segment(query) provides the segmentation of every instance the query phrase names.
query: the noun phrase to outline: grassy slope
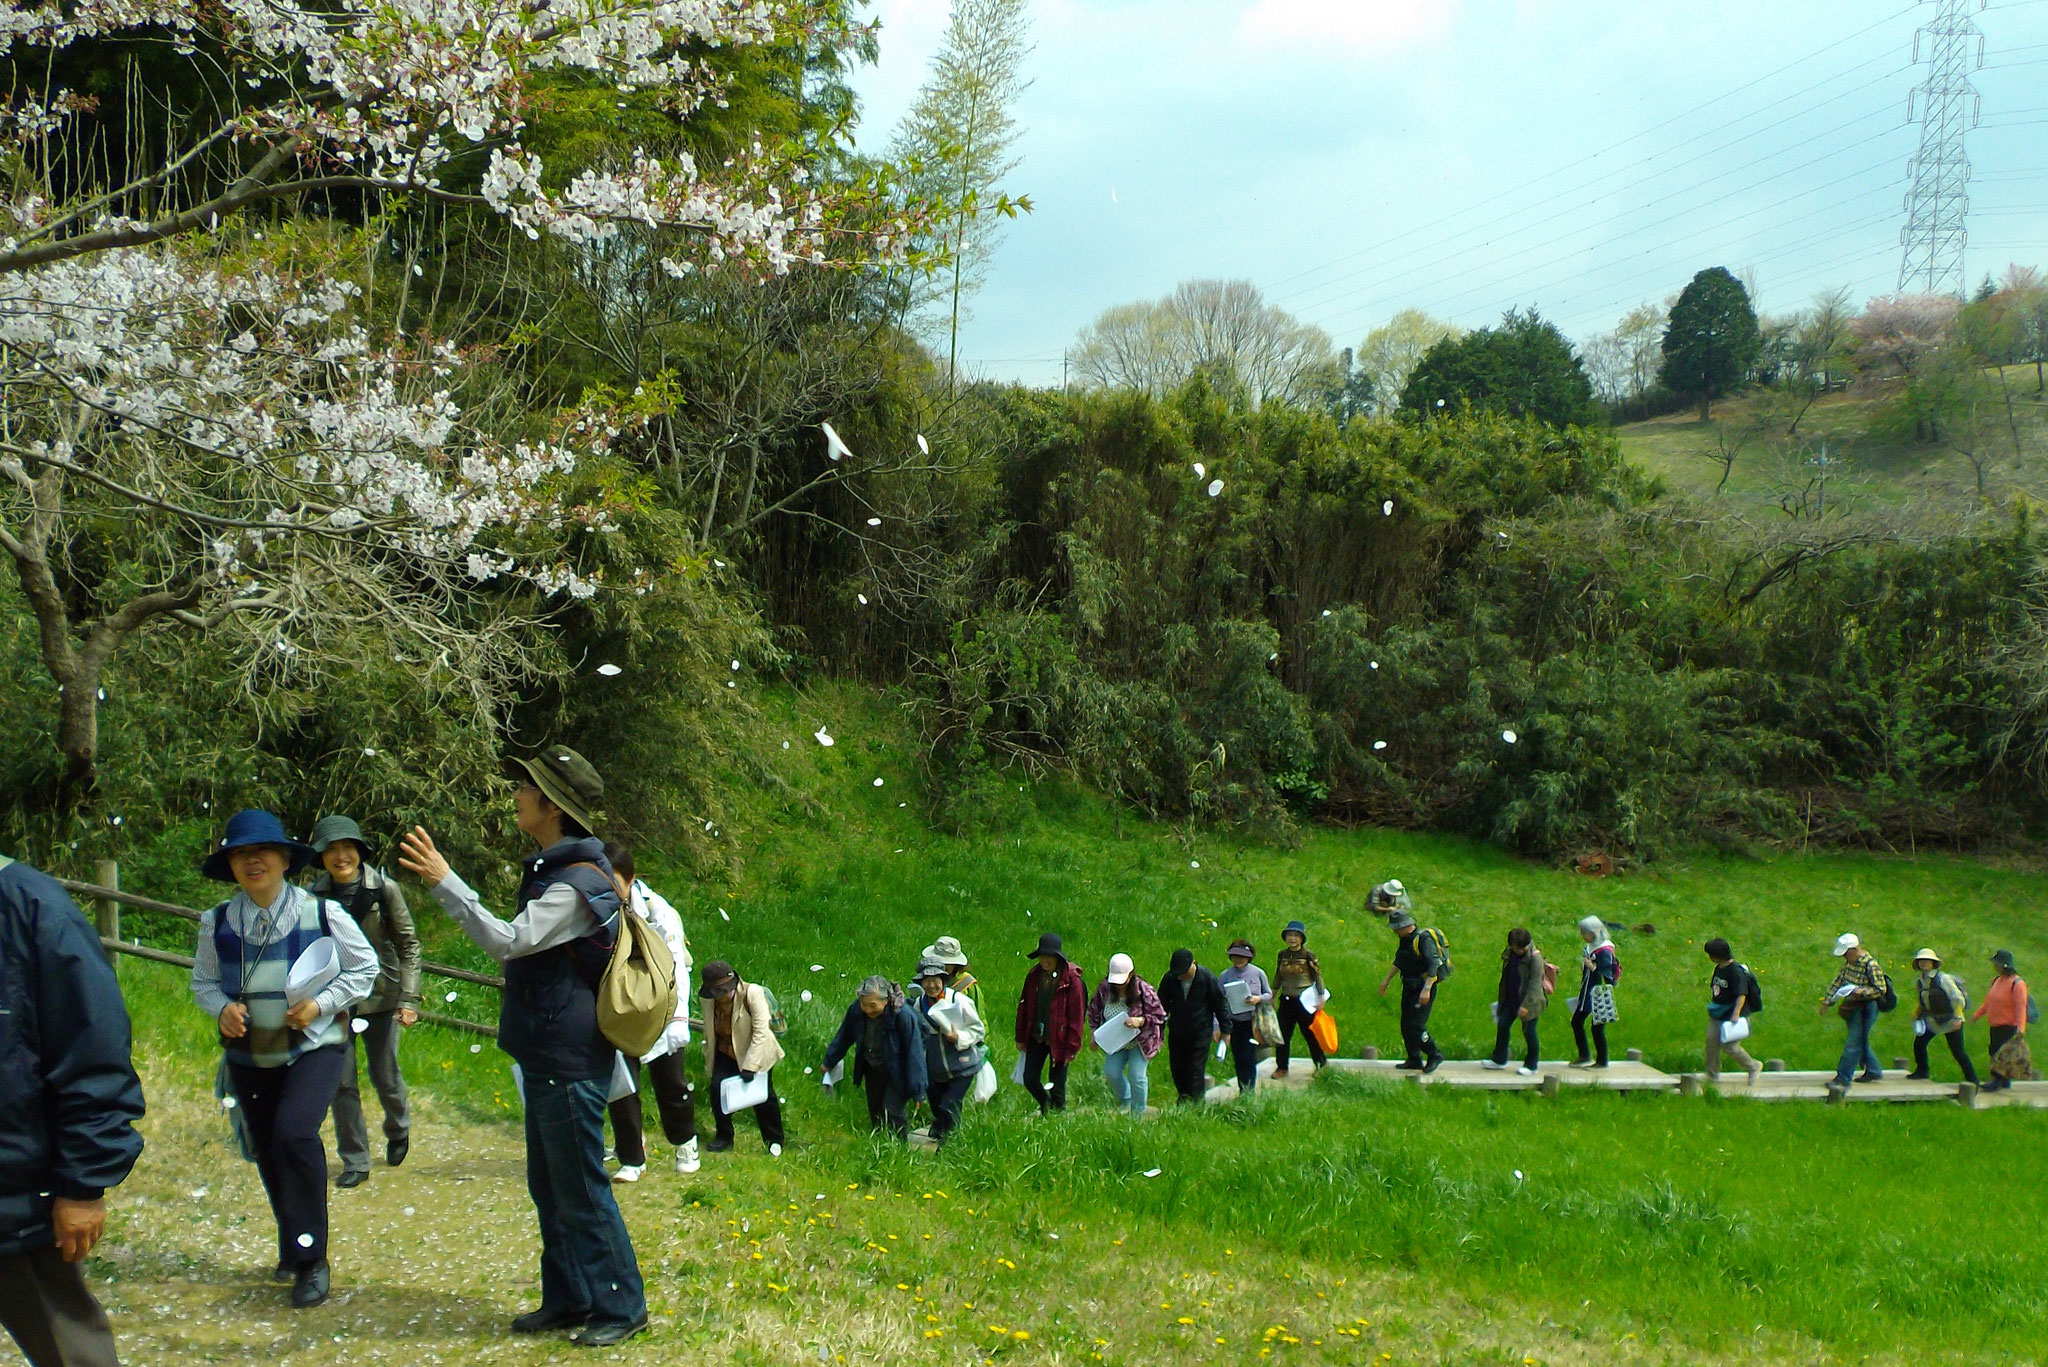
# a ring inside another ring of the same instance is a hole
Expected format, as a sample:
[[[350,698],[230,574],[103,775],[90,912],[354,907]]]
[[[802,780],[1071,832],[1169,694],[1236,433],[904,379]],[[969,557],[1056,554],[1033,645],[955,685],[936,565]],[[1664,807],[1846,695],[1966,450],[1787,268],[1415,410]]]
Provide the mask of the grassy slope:
[[[780,1165],[743,1151],[689,1182],[659,1171],[626,1198],[664,1329],[633,1361],[691,1355],[735,1363],[954,1357],[962,1340],[1034,1362],[1244,1361],[1256,1343],[1304,1361],[1499,1362],[1810,1360],[1817,1344],[1899,1360],[1950,1344],[1957,1360],[2028,1361],[2048,1335],[2048,1311],[2008,1289],[2037,1278],[2048,1213],[2037,1170],[2048,1114],[1927,1107],[1825,1109],[1655,1097],[1459,1097],[1329,1078],[1314,1094],[1130,1127],[1105,1112],[1086,1068],[1075,1070],[1080,1113],[1039,1126],[1008,1093],[937,1159],[858,1139],[853,1102],[827,1103],[802,1076],[860,975],[905,972],[916,948],[941,932],[961,935],[1000,1002],[1040,928],[1060,929],[1092,980],[1109,953],[1128,949],[1151,976],[1180,942],[1215,962],[1229,936],[1251,934],[1265,954],[1285,918],[1311,922],[1351,1050],[1396,1042],[1391,1011],[1374,995],[1390,937],[1354,909],[1371,880],[1399,873],[1462,962],[1437,1018],[1448,1047],[1470,1053],[1482,1043],[1494,944],[1518,920],[1560,950],[1580,914],[1659,929],[1620,937],[1627,965],[1618,1038],[1667,1068],[1697,1066],[1702,938],[1727,933],[1766,982],[1763,1049],[1803,1066],[1832,1062],[1840,1028],[1813,1015],[1837,929],[1854,925],[1890,963],[1930,939],[1970,975],[1995,942],[2038,965],[2048,947],[2027,873],[1945,858],[1705,862],[1602,882],[1518,864],[1482,846],[1374,832],[1312,834],[1291,851],[1117,822],[1102,805],[1055,784],[1032,789],[1017,829],[966,841],[934,837],[920,825],[906,732],[886,706],[847,690],[768,700],[767,766],[787,781],[786,800],[754,793],[726,823],[746,866],[722,885],[693,888],[648,852],[649,871],[686,913],[698,958],[727,957],[779,989],[794,1018],[785,1077],[797,1145]],[[312,1319],[276,1313],[260,1278],[269,1236],[251,1171],[227,1159],[204,1088],[209,1054],[169,974],[125,965],[154,1102],[151,1154],[127,1189],[105,1263],[135,1361],[239,1359],[222,1313],[253,1311],[294,1361],[544,1360],[553,1347],[502,1342],[490,1325],[525,1304],[534,1256],[513,1128],[478,1121],[508,1113],[502,1058],[443,1031],[415,1031],[406,1044],[424,1119],[412,1164],[337,1202],[342,1280],[365,1291]],[[1906,1050],[1903,1017],[1889,1017],[1880,1052]],[[1560,1011],[1547,1020],[1551,1056],[1568,1037]],[[840,742],[828,751],[809,738],[822,721]]]

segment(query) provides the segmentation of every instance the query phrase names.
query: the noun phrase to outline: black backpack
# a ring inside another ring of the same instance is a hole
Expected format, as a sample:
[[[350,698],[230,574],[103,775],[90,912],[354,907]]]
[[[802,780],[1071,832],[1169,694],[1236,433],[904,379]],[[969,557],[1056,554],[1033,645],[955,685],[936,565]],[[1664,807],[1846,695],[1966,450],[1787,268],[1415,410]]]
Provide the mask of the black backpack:
[[[1898,999],[1891,976],[1880,969],[1879,975],[1882,980],[1882,993],[1877,1002],[1880,1013],[1890,1013],[1898,1007]]]
[[[1741,966],[1746,977],[1746,989],[1745,994],[1747,1001],[1744,1009],[1747,1016],[1761,1012],[1764,1008],[1760,984],[1753,972],[1745,964]]]

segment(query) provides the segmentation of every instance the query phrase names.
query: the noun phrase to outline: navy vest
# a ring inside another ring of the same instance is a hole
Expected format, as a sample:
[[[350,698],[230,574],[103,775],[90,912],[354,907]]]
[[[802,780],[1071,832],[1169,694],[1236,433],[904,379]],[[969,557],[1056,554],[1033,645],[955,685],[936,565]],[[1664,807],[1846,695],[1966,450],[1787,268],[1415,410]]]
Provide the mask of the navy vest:
[[[507,960],[499,1028],[499,1048],[518,1062],[527,1079],[543,1078],[570,1081],[610,1078],[616,1050],[598,1028],[595,991],[611,955],[621,905],[600,840],[593,838],[565,839],[524,862],[519,913],[556,883],[567,883],[578,891],[601,926],[598,933],[534,954]]]

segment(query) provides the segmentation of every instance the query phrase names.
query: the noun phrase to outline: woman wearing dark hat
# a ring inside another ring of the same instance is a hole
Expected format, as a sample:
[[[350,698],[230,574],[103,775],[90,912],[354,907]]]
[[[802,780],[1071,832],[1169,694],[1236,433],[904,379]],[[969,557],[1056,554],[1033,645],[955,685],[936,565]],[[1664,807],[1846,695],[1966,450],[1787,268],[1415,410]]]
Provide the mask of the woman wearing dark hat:
[[[2008,950],[2000,949],[1990,957],[1997,974],[1972,1018],[1988,1020],[1992,1078],[1983,1089],[1987,1091],[2005,1090],[2015,1080],[2029,1080],[2032,1074],[2026,1031],[2030,1016],[2028,985],[2017,975],[2014,957]]]
[[[935,1143],[942,1144],[960,1121],[963,1104],[985,1060],[985,1026],[975,1001],[949,986],[952,965],[929,955],[919,964],[917,975],[922,994],[917,1005],[928,1032],[927,1074],[933,1123],[929,1133]]]
[[[928,1084],[925,1032],[916,1011],[908,1005],[901,987],[880,974],[863,979],[840,1027],[824,1052],[820,1070],[829,1073],[850,1051],[854,1053],[853,1080],[865,1084],[871,1130],[881,1130],[885,1125],[900,1139],[908,1138],[907,1106],[926,1097]]]
[[[441,855],[426,830],[416,827],[401,839],[400,866],[424,880],[438,904],[505,970],[497,1044],[517,1063],[523,1092],[528,1185],[541,1235],[541,1305],[510,1323],[516,1334],[572,1328],[571,1341],[581,1346],[611,1346],[643,1331],[648,1324],[643,1279],[604,1164],[603,1125],[617,1051],[598,1026],[596,989],[610,958],[624,908],[601,842],[594,835],[604,782],[587,760],[567,747],[549,746],[532,759],[517,761],[513,796],[518,829],[539,851],[523,860],[517,913],[509,921],[494,915]]]
[[[1274,981],[1278,995],[1277,1018],[1281,1034],[1275,1050],[1274,1077],[1285,1077],[1289,1069],[1292,1039],[1298,1025],[1308,1048],[1314,1068],[1319,1071],[1328,1064],[1325,1052],[1308,1028],[1308,1023],[1314,1012],[1302,1009],[1300,997],[1311,986],[1320,994],[1326,991],[1316,954],[1306,947],[1306,926],[1301,920],[1292,920],[1282,931],[1283,947],[1277,955]]]
[[[1232,966],[1220,976],[1220,982],[1231,1004],[1231,1051],[1240,1093],[1249,1093],[1256,1088],[1257,1045],[1252,1031],[1257,1008],[1270,1000],[1273,989],[1263,969],[1255,964],[1255,949],[1249,941],[1239,938],[1227,950]],[[1242,1005],[1236,999],[1238,994],[1231,992],[1233,984],[1241,984],[1243,989]]]
[[[216,1021],[235,1102],[240,1108],[278,1229],[279,1261],[273,1277],[294,1282],[290,1303],[299,1308],[320,1304],[328,1295],[326,1155],[319,1132],[349,1058],[345,1009],[366,997],[377,982],[379,960],[348,913],[287,881],[312,857],[310,848],[290,838],[275,815],[254,810],[235,813],[202,868],[207,878],[238,885],[238,893],[201,916],[190,979],[193,998]],[[315,966],[326,959],[324,970],[295,982],[294,968]]]
[[[744,982],[730,963],[718,959],[703,966],[699,995],[707,1018],[705,1045],[711,1100],[715,1123],[715,1139],[705,1148],[712,1152],[730,1151],[734,1145],[733,1117],[725,1110],[722,1089],[724,1079],[736,1076],[749,1083],[758,1074],[769,1074],[766,1100],[752,1108],[762,1138],[772,1156],[780,1155],[785,1136],[778,1097],[773,1087],[772,1070],[786,1055],[772,1028],[773,1010],[762,987]]]
[[[347,909],[380,961],[380,973],[372,993],[354,1009],[349,1058],[332,1106],[337,1143],[343,1169],[336,1186],[349,1189],[368,1180],[371,1164],[368,1135],[360,1097],[355,1056],[358,1035],[382,1109],[387,1165],[397,1167],[409,1151],[409,1113],[406,1088],[399,1064],[399,1028],[416,1024],[419,1000],[420,948],[410,912],[398,884],[373,865],[374,856],[356,821],[338,814],[320,819],[308,840],[321,868],[308,887],[314,896],[332,899]]]
[[[1035,962],[1024,982],[1016,1015],[1015,1042],[1024,1052],[1021,1067],[1023,1084],[1037,1102],[1041,1115],[1050,1110],[1064,1110],[1068,1066],[1083,1048],[1088,990],[1082,972],[1064,956],[1061,936],[1044,932],[1032,957]]]

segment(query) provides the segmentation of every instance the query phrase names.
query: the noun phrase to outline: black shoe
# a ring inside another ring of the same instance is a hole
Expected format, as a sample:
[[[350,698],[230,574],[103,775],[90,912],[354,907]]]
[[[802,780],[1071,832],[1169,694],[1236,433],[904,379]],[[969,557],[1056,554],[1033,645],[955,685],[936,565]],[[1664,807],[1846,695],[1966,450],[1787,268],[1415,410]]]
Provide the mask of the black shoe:
[[[1857,1080],[1866,1083],[1875,1083],[1884,1080],[1881,1073],[1866,1071],[1858,1076]]]
[[[387,1165],[394,1168],[400,1166],[404,1161],[409,1151],[409,1136],[387,1141]]]
[[[326,1260],[302,1265],[296,1271],[290,1302],[294,1308],[309,1308],[321,1304],[328,1298],[330,1286],[329,1268]]]
[[[271,1273],[271,1280],[276,1283],[283,1284],[289,1284],[295,1280],[295,1270],[281,1258]]]
[[[1423,1063],[1419,1060],[1406,1060],[1395,1065],[1396,1070],[1419,1070],[1423,1068]]]
[[[364,1184],[368,1179],[369,1173],[365,1171],[344,1170],[336,1179],[336,1185],[338,1189],[350,1189]]]
[[[1425,1074],[1433,1073],[1444,1061],[1444,1055],[1439,1054],[1431,1056],[1421,1070]]]
[[[1905,1080],[1931,1080],[1931,1076],[1929,1072],[1925,1071],[1918,1071],[1905,1074]]]
[[[604,1347],[618,1344],[645,1331],[650,1323],[644,1310],[636,1320],[625,1323],[613,1323],[580,1330],[570,1336],[570,1343],[580,1347]]]
[[[715,1137],[702,1146],[706,1152],[726,1152],[732,1150],[734,1146],[734,1139],[727,1137]]]
[[[563,1328],[578,1329],[589,1321],[589,1311],[557,1310],[542,1308],[516,1317],[510,1324],[511,1332],[518,1334],[537,1334]]]

